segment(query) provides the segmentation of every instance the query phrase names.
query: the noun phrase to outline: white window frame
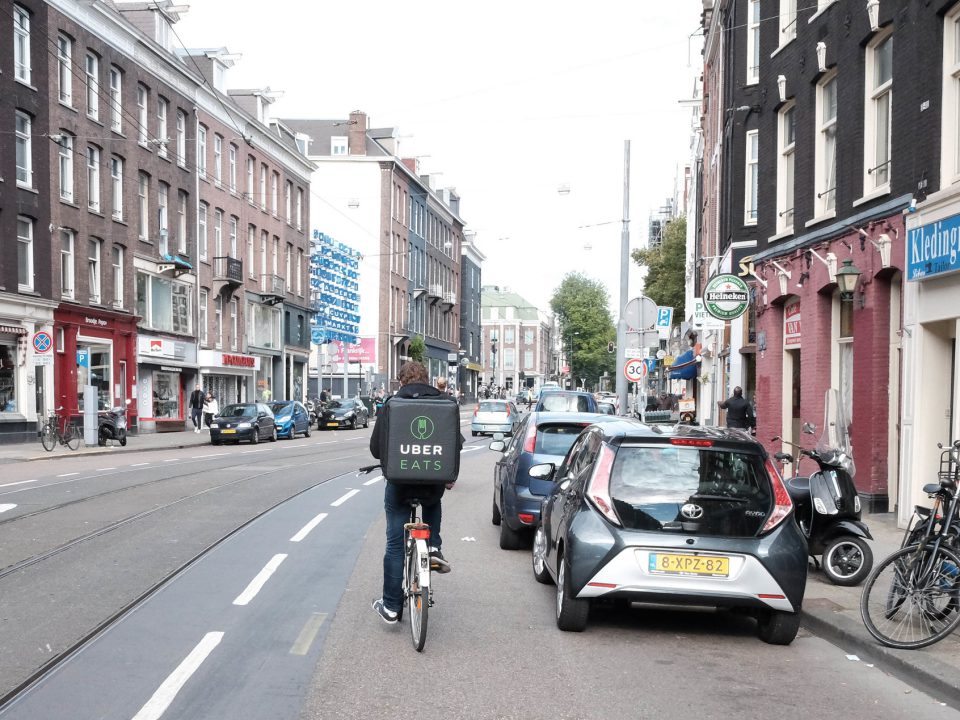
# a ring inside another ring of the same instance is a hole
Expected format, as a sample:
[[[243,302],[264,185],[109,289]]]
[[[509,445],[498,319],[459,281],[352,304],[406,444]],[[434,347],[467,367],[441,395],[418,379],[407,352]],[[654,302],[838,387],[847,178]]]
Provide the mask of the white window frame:
[[[814,203],[816,220],[836,214],[837,168],[837,117],[839,104],[838,99],[838,73],[833,71],[822,78],[817,84],[815,116],[816,127],[815,168],[815,190]],[[833,103],[833,117],[827,117],[827,89],[832,85]]]
[[[150,225],[149,208],[149,182],[150,178],[147,173],[140,171],[138,177],[138,236],[140,240],[149,241],[149,229]]]
[[[88,117],[95,120],[99,120],[99,68],[100,60],[98,56],[89,50],[85,55],[85,62],[84,66],[86,86],[86,100],[87,102],[86,113]]]
[[[32,292],[34,288],[34,249],[33,245],[34,233],[34,219],[24,216],[17,216],[17,230],[18,252],[17,258],[18,266],[18,290],[24,292]],[[26,268],[21,268],[22,259],[26,259]]]
[[[284,193],[285,209],[285,219],[288,224],[292,224],[292,191],[293,185],[292,181],[287,180],[285,183]]]
[[[65,299],[75,299],[75,256],[76,234],[72,229],[60,228],[60,281],[61,297]]]
[[[214,212],[213,228],[214,242],[214,257],[223,257],[222,236],[223,211],[217,207]]]
[[[255,249],[254,249],[256,233],[256,227],[252,224],[248,224],[247,247],[247,256],[248,274],[250,278],[256,278],[255,265]]]
[[[222,349],[223,345],[222,336],[223,338],[223,296],[218,294],[214,302],[214,311],[215,315],[214,322],[214,327],[215,349]]]
[[[797,35],[797,24],[798,20],[797,7],[798,3],[797,0],[780,0],[780,7],[778,27],[779,33],[779,40],[778,47],[784,47],[795,39]]]
[[[304,253],[303,249],[298,248],[297,252],[296,267],[296,291],[298,296],[303,296],[302,278],[303,272]]]
[[[255,205],[255,201],[254,188],[255,182],[256,162],[253,156],[248,156],[247,161],[246,176],[247,174],[246,192],[248,201],[251,205]]]
[[[198,203],[197,222],[197,231],[198,255],[201,260],[206,260],[208,255],[208,239],[207,235],[208,225],[208,204],[202,201]]]
[[[123,210],[123,181],[124,159],[114,154],[111,158],[112,212],[112,219],[122,222],[124,217]]]
[[[169,253],[169,195],[170,185],[161,180],[158,184],[158,231],[159,241],[158,250],[161,255],[165,255]]]
[[[109,70],[111,129],[118,133],[122,132],[122,72],[117,66],[111,66]]]
[[[176,127],[177,139],[177,164],[181,167],[186,167],[186,115],[183,111],[178,109],[177,114]]]
[[[88,271],[89,293],[89,300],[91,304],[100,304],[102,297],[102,289],[101,262],[103,241],[95,237],[91,237],[88,244]]]
[[[72,203],[74,199],[74,151],[75,137],[61,130],[58,143],[59,195],[61,200]]]
[[[101,149],[93,145],[87,145],[87,172],[88,210],[99,213],[101,211],[100,174]]]
[[[960,182],[960,2],[944,17],[943,42],[943,67],[941,163],[941,188]]]
[[[756,225],[758,214],[759,168],[759,130],[748,130],[745,136],[745,185],[744,208],[744,225]]]
[[[214,142],[213,146],[214,162],[213,170],[214,176],[214,182],[217,187],[221,186],[222,182],[222,149],[223,137],[218,134],[214,134]]]
[[[238,347],[238,310],[239,304],[236,298],[233,298],[230,303],[231,330],[230,343],[231,350],[237,351]]]
[[[299,187],[297,188],[296,207],[296,226],[297,230],[302,230],[303,225],[302,221],[303,215],[303,189]]]
[[[205,346],[209,345],[207,308],[208,302],[208,291],[202,288],[199,292],[198,308],[199,314],[199,321],[200,341],[201,345]]]
[[[138,124],[137,131],[138,143],[142,146],[147,146],[149,139],[148,117],[149,99],[149,92],[147,87],[142,84],[137,84],[137,112]]]
[[[182,189],[178,191],[178,205],[177,209],[178,217],[178,230],[177,247],[179,253],[187,253],[187,232],[188,224],[187,220],[188,212],[188,194]]]
[[[277,172],[273,172],[271,176],[271,209],[274,217],[278,217],[278,210],[280,174]]]
[[[269,242],[269,233],[265,230],[261,230],[260,255],[260,270],[261,282],[262,284],[267,273],[267,246]]]
[[[287,242],[285,256],[285,272],[286,270],[285,278],[288,284],[288,290],[293,287],[290,281],[292,277],[293,249],[293,245]]]
[[[795,102],[791,101],[778,111],[777,124],[777,202],[776,209],[777,215],[776,226],[778,234],[789,234],[793,232],[794,218],[795,188],[795,157],[796,143]],[[787,132],[789,123],[792,123],[793,136],[792,141],[788,141]]]
[[[747,4],[746,51],[746,84],[751,85],[759,82],[760,58],[760,31],[761,23],[760,8],[761,4],[760,0],[748,0]]]
[[[14,50],[13,54],[14,60],[14,76],[16,80],[27,85],[31,85],[32,70],[30,32],[30,13],[24,8],[19,5],[13,5]]]
[[[229,188],[232,193],[236,193],[237,189],[237,147],[231,144],[228,149],[228,176]]]
[[[112,246],[112,267],[113,289],[113,298],[112,303],[115,308],[123,308],[123,278],[124,274],[123,261],[124,248],[116,244]]]
[[[267,174],[268,172],[266,163],[261,163],[260,168],[259,184],[260,204],[261,210],[266,211],[267,209]]]
[[[344,156],[348,155],[349,148],[347,136],[331,136],[331,156]]]
[[[72,60],[73,40],[66,35],[60,34],[58,36],[58,97],[60,102],[68,106],[72,106],[73,94],[72,96],[73,75]]]
[[[15,140],[16,150],[19,151],[16,166],[16,183],[18,187],[33,188],[32,145],[32,118],[27,113],[17,110],[15,114]]]
[[[878,196],[889,192],[892,173],[892,78],[893,46],[886,43],[893,43],[892,27],[870,41],[865,51],[864,156],[864,197]],[[878,49],[882,46],[889,46],[891,54],[891,66],[890,79],[877,85],[876,80]],[[878,127],[879,110],[885,103],[887,114],[887,123],[885,145],[886,160],[881,164]]]
[[[158,157],[166,158],[168,154],[167,146],[169,142],[168,127],[169,102],[166,98],[158,97],[157,114],[158,125],[157,132],[158,141],[157,150]]]
[[[237,259],[239,257],[237,253],[238,251],[238,229],[239,219],[235,216],[231,216],[229,228],[229,257]]]
[[[207,164],[207,128],[203,125],[198,123],[197,128],[196,151],[197,155],[196,160],[197,172],[201,178],[206,178]]]

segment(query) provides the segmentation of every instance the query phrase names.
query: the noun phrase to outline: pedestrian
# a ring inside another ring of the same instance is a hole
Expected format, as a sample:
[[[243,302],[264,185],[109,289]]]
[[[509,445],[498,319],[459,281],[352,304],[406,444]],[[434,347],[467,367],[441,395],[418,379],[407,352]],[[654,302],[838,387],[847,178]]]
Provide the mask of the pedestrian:
[[[213,419],[219,412],[219,403],[212,393],[208,392],[203,407],[203,413],[204,423],[208,431],[211,426]]]
[[[202,425],[202,416],[205,397],[200,384],[197,383],[193,392],[191,393],[189,401],[189,407],[191,414],[191,419],[195,428],[195,433],[200,433]]]
[[[447,379],[442,376],[438,376],[435,382],[436,388],[443,394],[449,395],[447,388]]]
[[[720,408],[727,410],[726,421],[727,428],[735,428],[748,430],[755,428],[755,419],[752,407],[749,401],[743,398],[743,392],[740,386],[734,388],[732,396],[726,400],[717,402]]]
[[[441,500],[445,490],[453,488],[453,483],[439,484],[401,484],[388,481],[385,486],[384,503],[386,518],[386,543],[383,561],[383,595],[372,603],[372,607],[386,624],[396,624],[403,599],[402,591],[403,571],[403,550],[404,524],[408,521],[410,508],[406,498],[415,497],[420,499],[423,521],[430,526],[430,547],[431,569],[439,573],[448,573],[451,568],[441,552],[441,523],[442,517]],[[417,361],[410,361],[401,366],[398,375],[399,389],[393,397],[406,398],[444,398],[443,394],[429,383],[429,375],[423,364]],[[382,418],[377,422],[371,435],[369,449],[374,458],[385,462],[386,439],[389,422],[391,398],[386,401],[382,410]],[[458,441],[458,453],[464,440],[461,434]]]

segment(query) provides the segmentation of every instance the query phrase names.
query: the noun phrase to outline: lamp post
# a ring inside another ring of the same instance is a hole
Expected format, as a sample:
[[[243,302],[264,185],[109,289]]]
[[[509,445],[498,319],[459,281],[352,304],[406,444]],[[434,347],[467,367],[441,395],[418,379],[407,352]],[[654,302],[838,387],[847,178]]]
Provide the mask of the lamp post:
[[[490,341],[491,361],[491,373],[490,386],[497,385],[496,379],[497,373],[497,337],[492,337]]]
[[[853,263],[851,259],[845,259],[841,268],[837,271],[835,276],[840,292],[840,297],[842,301],[852,301],[853,297],[861,272]]]

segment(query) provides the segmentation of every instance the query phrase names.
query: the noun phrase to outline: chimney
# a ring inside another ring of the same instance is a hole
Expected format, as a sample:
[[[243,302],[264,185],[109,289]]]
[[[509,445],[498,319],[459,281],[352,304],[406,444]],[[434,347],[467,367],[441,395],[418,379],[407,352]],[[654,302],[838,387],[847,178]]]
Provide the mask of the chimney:
[[[403,158],[402,161],[403,165],[412,173],[415,175],[419,175],[419,163],[417,158]]]
[[[366,155],[366,136],[368,128],[367,124],[368,120],[367,115],[361,111],[357,110],[350,113],[349,119],[348,144],[348,153],[351,155]]]

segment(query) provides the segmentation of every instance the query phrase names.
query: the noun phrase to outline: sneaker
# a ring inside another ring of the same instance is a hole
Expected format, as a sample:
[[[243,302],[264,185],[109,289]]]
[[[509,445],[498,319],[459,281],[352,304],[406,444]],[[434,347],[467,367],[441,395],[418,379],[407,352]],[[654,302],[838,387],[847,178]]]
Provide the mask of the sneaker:
[[[382,598],[373,601],[372,607],[374,610],[386,624],[391,625],[398,623],[398,613],[387,609],[384,604]]]
[[[439,548],[431,547],[429,552],[431,563],[431,570],[443,574],[451,572],[451,566],[444,558]]]
[[[195,433],[200,433],[200,429],[199,428],[195,428]]]

